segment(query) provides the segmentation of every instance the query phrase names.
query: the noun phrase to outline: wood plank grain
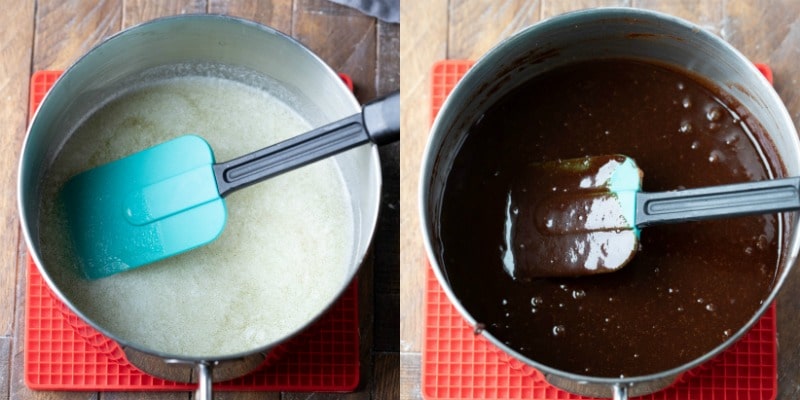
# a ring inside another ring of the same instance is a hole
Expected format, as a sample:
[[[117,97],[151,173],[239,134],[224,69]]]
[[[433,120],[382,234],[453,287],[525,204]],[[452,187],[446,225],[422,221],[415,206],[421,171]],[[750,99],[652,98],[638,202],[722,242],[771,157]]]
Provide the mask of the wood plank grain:
[[[400,191],[399,185],[400,177],[400,144],[396,143],[379,148],[381,160],[383,184],[381,202],[381,210],[374,242],[375,254],[373,281],[375,295],[374,300],[374,310],[380,311],[373,313],[373,351],[399,351],[399,300],[400,284],[399,261],[400,253],[399,244],[400,224],[399,213]],[[377,70],[375,79],[376,95],[382,95],[399,88],[400,80],[400,25],[383,22],[377,22]],[[397,378],[381,367],[385,357],[376,355],[373,359],[372,399],[392,398],[383,396],[390,393],[383,390]]]
[[[400,400],[417,400],[422,398],[421,391],[421,353],[405,353],[401,354],[400,363],[401,366],[399,379],[400,383]]]
[[[210,0],[208,6],[208,13],[231,15],[255,21],[272,27],[286,34],[291,34],[292,21],[293,17],[292,8],[293,4],[293,0],[256,1],[248,0]]]
[[[358,392],[348,393],[330,393],[308,392],[288,392],[284,393],[280,400],[365,400],[370,399],[370,392],[359,391]]]
[[[374,351],[383,352],[399,352],[399,344],[400,340],[399,333],[400,305],[400,297],[399,293],[394,294],[388,293],[376,293],[374,301],[374,312],[373,332],[374,330],[372,347]]]
[[[448,4],[446,0],[427,1],[401,1],[401,21],[400,58],[401,116],[400,203],[400,290],[401,294],[400,333],[400,350],[420,352],[422,345],[422,319],[425,258],[418,217],[417,193],[419,168],[430,125],[429,117],[430,93],[430,72],[434,62],[447,57]]]
[[[389,352],[385,353],[375,353],[374,364],[375,375],[386,377],[379,382],[373,387],[371,398],[376,400],[391,399],[399,399],[399,354],[395,352]]]
[[[700,2],[689,0],[632,0],[633,6],[662,12],[682,18],[694,23],[707,30],[719,35],[722,29],[723,15],[723,11],[724,7],[723,0],[708,0]]]
[[[725,16],[721,36],[753,61],[771,62],[770,56],[781,43],[785,43],[796,23],[798,5],[796,1],[790,0],[766,0],[750,1],[732,0],[725,4]]]
[[[400,85],[400,25],[378,21],[378,35],[377,50],[378,64],[376,80],[376,84],[378,91],[377,95],[382,95],[398,89]]]
[[[214,393],[214,399],[217,400],[280,400],[282,397],[280,392],[224,392],[218,391]],[[191,398],[193,399],[195,398],[192,393]]]
[[[99,400],[189,400],[192,395],[188,392],[101,392],[99,395]],[[215,399],[219,400],[220,397],[214,392]]]
[[[778,354],[778,387],[779,399],[800,399],[800,329],[797,322],[797,310],[800,310],[800,276],[795,265],[795,271],[789,275],[783,286],[777,300]]]
[[[795,1],[729,1],[726,5],[722,36],[746,56],[755,62],[767,62],[773,70],[775,78],[775,88],[787,107],[796,125],[800,119],[800,93],[797,89],[797,83],[800,78],[800,71],[797,67],[797,57],[800,52],[800,4]]]
[[[323,0],[296,0],[294,6],[294,17],[292,35],[318,55],[335,70],[349,74],[354,82],[356,96],[362,103],[376,97],[376,44],[377,38],[375,18],[369,17],[353,9]]]
[[[0,269],[0,337],[9,337],[13,334],[16,278],[16,255],[19,238],[19,221],[17,207],[16,185],[19,150],[24,137],[27,123],[28,83],[30,74],[34,24],[33,26],[34,4],[27,2],[14,2],[7,4],[0,16],[0,25],[5,30],[0,39],[0,47],[3,55],[0,59],[0,106],[0,124],[4,130],[0,139],[0,184],[5,189],[0,197],[0,244],[0,260],[3,260]],[[8,381],[9,369],[0,365],[0,382]]]
[[[374,309],[381,311],[375,313],[373,327],[373,351],[399,351],[400,277],[400,144],[395,143],[390,145],[382,146],[379,150],[381,161],[383,183],[380,214],[374,241],[375,254],[374,273]],[[379,96],[400,88],[400,25],[378,22],[376,91]],[[384,378],[391,379],[391,375]]]
[[[9,399],[40,400],[100,400],[100,394],[96,392],[65,392],[43,391],[35,391],[28,389],[22,385],[16,387],[12,385],[12,390]]]
[[[362,395],[369,393],[376,377],[373,376],[373,365],[372,348],[374,341],[375,330],[373,328],[375,324],[375,308],[374,273],[375,260],[374,247],[372,247],[366,256],[358,274],[358,293],[359,311],[360,347],[359,355],[361,363],[360,366],[360,381],[356,391]]]
[[[382,168],[383,187],[378,227],[374,241],[376,258],[375,281],[375,289],[377,293],[390,294],[399,294],[399,259],[400,255],[399,240],[399,203],[400,199],[399,184],[400,147],[399,143],[389,145],[379,148]],[[377,29],[378,38],[376,51],[377,57],[377,69],[375,79],[376,95],[383,95],[399,89],[400,81],[400,24],[391,24],[383,22],[378,22]]]
[[[4,336],[0,338],[0,399],[5,399],[10,398],[10,383],[12,340],[13,342],[12,336]]]
[[[478,2],[467,0],[451,0],[448,45],[448,58],[455,59],[477,59],[497,44],[501,40],[538,21],[540,17],[542,3],[540,0],[532,1],[525,0],[497,2]]]
[[[369,394],[361,392],[353,393],[330,393],[308,392],[288,392],[283,394],[282,400],[364,400],[369,399]]]
[[[56,0],[39,0],[37,6],[34,42],[33,70],[58,69],[64,69],[74,62],[78,57],[86,52],[106,37],[120,30],[121,24],[123,4],[121,0],[72,0],[68,1]]]
[[[202,13],[206,11],[207,3],[205,0],[124,0],[124,4],[122,18],[122,29],[126,28],[157,18],[170,15],[193,13]]]
[[[628,7],[632,5],[632,0],[542,0],[542,8],[541,19],[548,18],[553,16],[567,12],[586,8],[603,7]]]

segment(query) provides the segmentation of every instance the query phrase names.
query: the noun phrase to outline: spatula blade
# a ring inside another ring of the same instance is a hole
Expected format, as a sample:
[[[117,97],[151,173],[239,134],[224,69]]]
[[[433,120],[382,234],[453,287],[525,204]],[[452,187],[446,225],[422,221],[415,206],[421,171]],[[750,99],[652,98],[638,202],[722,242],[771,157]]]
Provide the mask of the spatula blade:
[[[66,183],[60,194],[67,218],[68,231],[72,240],[79,270],[87,279],[97,279],[158,261],[213,241],[223,230],[226,220],[225,201],[219,196],[213,170],[214,156],[208,143],[198,136],[186,135],[77,175]]]
[[[525,180],[536,183],[537,190],[511,191],[509,199],[513,198],[517,208],[516,222],[509,231],[507,247],[514,249],[513,269],[506,265],[506,270],[513,270],[512,276],[523,281],[544,277],[584,276],[615,271],[625,265],[638,249],[639,232],[634,221],[636,195],[641,189],[641,172],[633,160],[620,154],[572,159],[533,164],[525,172]]]

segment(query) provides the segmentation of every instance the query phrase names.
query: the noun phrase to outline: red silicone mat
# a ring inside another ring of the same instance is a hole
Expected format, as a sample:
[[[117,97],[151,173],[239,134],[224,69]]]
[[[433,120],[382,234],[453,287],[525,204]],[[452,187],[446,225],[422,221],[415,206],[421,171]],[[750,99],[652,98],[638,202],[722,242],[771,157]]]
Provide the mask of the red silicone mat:
[[[438,283],[431,268],[427,266],[425,298],[425,326],[422,363],[422,394],[428,400],[463,400],[472,399],[521,400],[592,399],[587,397],[570,394],[547,384],[539,372],[504,353],[481,336],[477,336],[453,306]],[[747,335],[713,360],[685,374],[679,382],[664,390],[638,399],[657,400],[690,399],[695,400],[775,400],[777,393],[777,350],[775,309],[774,304]],[[473,61],[459,60],[445,60],[435,64],[432,71],[432,120],[455,84],[472,65]],[[770,79],[771,73],[766,65],[758,65],[759,69]]]
[[[45,283],[33,262],[29,258],[27,268],[24,362],[26,383],[29,388],[41,390],[122,391],[193,391],[196,385],[167,381],[144,374],[127,363],[118,345],[84,323],[57,300]],[[355,280],[332,308],[311,327],[272,351],[263,365],[252,374],[226,382],[215,383],[215,391],[309,391],[343,392],[353,391],[358,385],[360,377],[358,300],[357,285]],[[30,108],[31,115],[62,71],[39,71],[34,74],[31,81]]]

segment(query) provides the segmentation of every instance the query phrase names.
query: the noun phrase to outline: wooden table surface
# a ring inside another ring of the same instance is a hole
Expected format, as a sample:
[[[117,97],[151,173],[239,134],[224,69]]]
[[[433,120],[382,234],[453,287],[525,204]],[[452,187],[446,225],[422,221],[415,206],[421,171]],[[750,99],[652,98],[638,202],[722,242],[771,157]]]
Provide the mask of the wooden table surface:
[[[78,0],[72,1],[54,0],[18,1],[1,1],[0,24],[0,144],[0,184],[3,189],[0,199],[0,345],[0,399],[171,399],[189,399],[192,395],[187,392],[159,393],[110,393],[32,391],[23,384],[23,333],[25,294],[25,246],[20,233],[15,191],[20,147],[25,134],[28,111],[28,83],[33,70],[62,70],[103,39],[123,29],[160,16],[189,13],[214,13],[238,16],[271,26],[298,39],[335,69],[350,75],[354,79],[356,95],[362,102],[399,88],[399,25],[385,23],[354,10],[323,0],[276,0],[272,1],[224,0]],[[384,180],[381,215],[371,257],[360,273],[361,352],[362,378],[358,391],[348,394],[276,393],[216,393],[216,399],[397,399],[399,375],[398,331],[399,303],[399,143],[381,148]]]
[[[603,6],[630,6],[652,9],[673,14],[694,22],[722,37],[752,60],[769,63],[775,74],[775,88],[785,103],[796,125],[800,122],[800,66],[800,2],[793,0],[488,0],[449,0],[421,1],[401,0],[402,30],[400,52],[402,84],[401,202],[401,313],[400,334],[401,366],[400,375],[401,399],[420,399],[420,367],[423,325],[424,251],[419,231],[417,191],[420,160],[429,130],[429,73],[433,62],[442,59],[476,59],[500,40],[537,21],[571,10]],[[800,322],[796,316],[800,306],[800,270],[794,269],[777,301],[779,352],[778,399],[800,399]]]

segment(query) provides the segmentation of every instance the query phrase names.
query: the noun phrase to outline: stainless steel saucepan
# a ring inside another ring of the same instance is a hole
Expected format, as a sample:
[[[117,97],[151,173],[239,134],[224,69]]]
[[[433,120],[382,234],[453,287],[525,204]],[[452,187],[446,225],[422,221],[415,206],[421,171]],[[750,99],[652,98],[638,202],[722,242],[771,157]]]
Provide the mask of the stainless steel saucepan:
[[[423,159],[420,186],[420,214],[427,253],[439,282],[449,298],[469,324],[477,328],[477,321],[454,293],[444,270],[439,232],[442,199],[447,175],[469,127],[492,105],[520,84],[544,72],[572,62],[602,58],[632,58],[665,64],[693,72],[716,84],[745,106],[767,131],[771,142],[761,144],[778,155],[783,165],[782,176],[798,176],[800,172],[800,144],[791,119],[777,94],[749,60],[720,38],[686,21],[664,14],[642,10],[610,8],[587,10],[566,14],[538,23],[500,43],[478,61],[452,91],[435,120]],[[769,307],[794,264],[800,247],[800,236],[796,213],[781,214],[783,231],[777,279],[771,292],[755,314],[726,341],[706,354],[684,365],[649,375],[611,378],[577,374],[559,370],[527,357],[510,348],[486,330],[476,329],[497,347],[542,372],[548,382],[569,392],[596,397],[611,397],[619,399],[651,393],[671,385],[685,372],[711,359],[744,335]]]
[[[54,278],[54,266],[48,264],[42,254],[40,208],[43,176],[75,129],[100,107],[127,90],[150,80],[165,78],[160,71],[170,70],[174,74],[214,74],[224,68],[203,68],[207,65],[229,66],[272,83],[258,89],[280,91],[280,96],[293,99],[292,108],[313,125],[320,125],[360,112],[359,104],[334,71],[309,50],[293,39],[270,28],[245,20],[223,16],[192,15],[165,18],[151,21],[116,34],[90,51],[64,72],[43,101],[32,121],[22,150],[18,184],[18,198],[22,229],[27,246],[43,277],[54,293],[74,312],[95,328],[120,344],[130,362],[146,373],[171,380],[185,382],[193,379],[199,383],[198,398],[211,399],[211,381],[222,381],[244,375],[261,364],[269,350],[309,325],[325,311],[347,287],[358,270],[370,244],[377,218],[381,186],[380,165],[376,145],[365,145],[335,157],[334,162],[343,177],[351,202],[354,233],[348,262],[340,266],[345,277],[335,295],[321,304],[318,313],[299,329],[278,340],[260,344],[243,352],[211,357],[195,354],[169,354],[149,349],[144,345],[114,334],[105,326],[93,320],[67,296],[62,280]],[[244,311],[255,313],[262,312],[259,306]]]

